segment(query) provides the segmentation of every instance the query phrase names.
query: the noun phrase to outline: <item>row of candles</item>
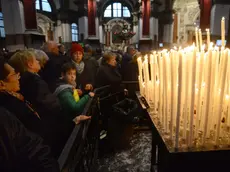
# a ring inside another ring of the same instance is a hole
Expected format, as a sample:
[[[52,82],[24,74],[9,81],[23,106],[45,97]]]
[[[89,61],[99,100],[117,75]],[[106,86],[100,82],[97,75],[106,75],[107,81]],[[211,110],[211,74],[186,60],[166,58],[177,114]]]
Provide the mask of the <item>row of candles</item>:
[[[138,58],[139,80],[140,94],[145,97],[155,115],[156,115],[164,133],[168,134],[175,148],[179,147],[180,138],[186,140],[186,145],[189,147],[193,147],[195,142],[199,137],[203,146],[207,144],[207,140],[211,140],[214,145],[220,145],[220,139],[223,135],[226,128],[230,128],[230,96],[230,50],[225,48],[223,43],[221,49],[213,46],[213,44],[207,41],[208,47],[206,52],[205,49],[205,45],[202,44],[202,38],[196,33],[196,45],[191,46],[184,49],[179,49],[165,50],[158,52],[153,52],[151,55]],[[222,40],[224,43],[225,32],[223,30],[222,34]],[[210,40],[210,34],[207,34],[207,40]],[[221,24],[222,31],[225,27],[222,23]],[[225,22],[223,18],[221,23]]]

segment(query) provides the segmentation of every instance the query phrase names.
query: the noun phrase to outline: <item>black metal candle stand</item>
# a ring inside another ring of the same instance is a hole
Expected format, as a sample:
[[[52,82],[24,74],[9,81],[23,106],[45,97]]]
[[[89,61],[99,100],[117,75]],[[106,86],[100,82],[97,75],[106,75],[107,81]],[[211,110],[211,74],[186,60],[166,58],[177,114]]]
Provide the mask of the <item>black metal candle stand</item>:
[[[197,150],[189,149],[181,151],[172,148],[169,143],[165,141],[160,132],[152,120],[145,104],[139,93],[136,93],[140,104],[146,114],[149,118],[151,124],[152,132],[152,162],[151,171],[154,172],[225,172],[230,171],[230,149],[226,148],[227,149],[218,149],[218,148],[210,150],[206,149],[202,150],[203,149]]]

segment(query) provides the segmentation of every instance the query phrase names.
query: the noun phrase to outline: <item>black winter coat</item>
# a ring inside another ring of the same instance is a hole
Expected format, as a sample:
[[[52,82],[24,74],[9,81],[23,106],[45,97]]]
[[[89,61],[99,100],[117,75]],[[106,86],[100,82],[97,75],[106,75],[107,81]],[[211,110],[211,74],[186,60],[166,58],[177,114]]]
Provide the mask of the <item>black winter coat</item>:
[[[95,59],[91,58],[87,58],[89,59],[84,59],[83,61],[85,64],[83,72],[80,74],[77,73],[76,79],[77,87],[83,90],[83,92],[86,85],[87,84],[91,84],[94,88],[95,86],[95,80],[96,76],[99,66],[98,62]],[[73,62],[72,59],[71,62]]]
[[[63,113],[60,106],[58,98],[50,92],[50,91],[47,84],[39,75],[28,72],[26,72],[22,74],[20,81],[21,92],[25,99],[32,103],[35,109],[39,114],[43,123],[44,126],[50,126],[50,127],[49,131],[48,128],[45,133],[48,141],[53,149],[55,153],[55,156],[58,156],[66,141],[74,126],[74,122],[70,123],[63,118]]]
[[[27,130],[19,120],[3,108],[0,108],[0,172],[12,172],[16,171],[31,172],[59,172],[60,170],[57,161],[51,157],[50,150],[48,146],[43,145],[42,139],[38,136]]]
[[[51,146],[54,157],[58,157],[63,147],[66,142],[69,135],[73,127],[73,125],[69,124],[67,126],[67,122],[58,118],[51,120],[44,118],[39,119],[31,108],[26,105],[26,103],[13,96],[9,94],[4,92],[0,92],[0,105],[12,113],[23,123],[26,128],[35,133],[39,135],[44,139],[45,143]]]
[[[17,98],[5,92],[0,92],[0,105],[15,115],[24,125],[29,130],[38,134],[42,137],[44,137],[44,133],[42,132],[41,119],[38,118],[33,110],[31,110],[25,102],[20,100]]]
[[[45,66],[44,69],[41,70],[39,74],[45,80],[49,87],[50,91],[54,91],[55,82],[61,75],[61,73],[62,65],[68,61],[70,59],[67,56],[63,55],[58,55],[51,53],[45,53],[48,55],[49,59],[49,60]]]
[[[20,91],[25,98],[27,100],[32,103],[36,110],[41,116],[42,117],[50,115],[58,114],[60,111],[61,107],[58,100],[55,95],[52,94],[46,82],[38,75],[33,73],[27,72],[26,72],[21,75],[20,84],[21,91]]]
[[[106,63],[106,64],[100,66],[100,67],[97,74],[96,81],[96,87],[98,88],[103,86],[110,85],[112,88],[113,92],[120,91],[121,91],[121,87],[120,87],[122,80],[121,74],[119,72],[117,68],[110,65]]]

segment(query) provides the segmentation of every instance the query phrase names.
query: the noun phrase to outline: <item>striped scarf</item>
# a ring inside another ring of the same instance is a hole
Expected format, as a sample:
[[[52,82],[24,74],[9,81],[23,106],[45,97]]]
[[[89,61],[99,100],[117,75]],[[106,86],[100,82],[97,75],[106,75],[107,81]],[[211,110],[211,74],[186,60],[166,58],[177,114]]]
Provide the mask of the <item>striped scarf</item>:
[[[82,60],[79,64],[77,63],[72,60],[76,67],[76,70],[78,74],[81,74],[84,70],[85,64]]]

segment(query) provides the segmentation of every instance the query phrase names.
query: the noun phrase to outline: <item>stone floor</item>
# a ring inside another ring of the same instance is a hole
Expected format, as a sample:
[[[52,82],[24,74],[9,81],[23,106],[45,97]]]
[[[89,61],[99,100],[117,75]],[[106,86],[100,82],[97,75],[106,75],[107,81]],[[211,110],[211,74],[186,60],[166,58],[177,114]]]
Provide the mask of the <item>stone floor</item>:
[[[99,166],[98,172],[148,172],[150,171],[151,163],[151,142],[152,138],[151,133],[150,131],[146,131],[142,132],[139,131],[133,135],[131,143],[131,147],[129,149],[114,153],[108,153],[106,154],[98,160]]]

